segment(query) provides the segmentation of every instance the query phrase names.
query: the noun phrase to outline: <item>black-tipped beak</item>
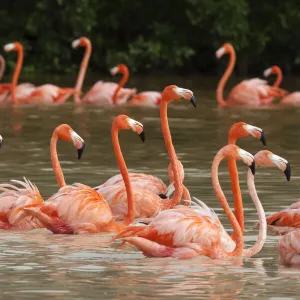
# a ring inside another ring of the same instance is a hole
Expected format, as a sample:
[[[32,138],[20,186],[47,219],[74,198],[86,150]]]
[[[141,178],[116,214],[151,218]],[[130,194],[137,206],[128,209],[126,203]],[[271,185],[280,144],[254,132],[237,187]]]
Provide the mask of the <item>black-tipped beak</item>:
[[[145,143],[145,134],[143,130],[139,135],[143,143],[144,141]]]
[[[266,140],[265,135],[263,130],[261,133],[261,138],[260,139],[264,146],[266,146]]]
[[[291,173],[291,168],[289,163],[287,163],[286,166],[286,170],[284,172],[285,175],[287,180],[290,181]]]
[[[248,167],[250,168],[253,175],[255,175],[255,161],[253,161],[251,165]]]
[[[83,152],[85,148],[85,143],[83,143],[82,147],[79,149],[77,149],[78,155],[78,159],[81,159]]]
[[[190,101],[195,108],[196,108],[196,99],[194,95],[193,95],[191,99],[190,100]]]

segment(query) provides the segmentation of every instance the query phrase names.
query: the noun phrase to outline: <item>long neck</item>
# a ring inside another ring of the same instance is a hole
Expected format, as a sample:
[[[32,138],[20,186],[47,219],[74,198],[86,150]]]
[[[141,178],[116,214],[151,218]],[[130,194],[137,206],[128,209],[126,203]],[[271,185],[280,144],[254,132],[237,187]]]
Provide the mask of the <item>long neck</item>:
[[[174,183],[175,191],[173,197],[167,201],[165,203],[169,202],[169,207],[173,207],[179,204],[182,194],[183,190],[182,183],[180,179],[179,171],[178,169],[177,158],[174,147],[173,145],[168,122],[167,109],[167,102],[163,98],[160,107],[160,114],[162,130],[163,135],[167,150],[172,167],[174,176]]]
[[[74,94],[74,96],[73,98],[75,103],[78,104],[82,101],[81,100],[79,94],[82,88],[86,72],[90,58],[91,54],[92,48],[91,44],[89,40],[87,40],[85,46],[85,53],[82,61],[81,64],[77,79],[75,87],[75,90],[78,91],[78,94]]]
[[[223,159],[222,154],[218,153],[215,157],[212,166],[212,184],[217,197],[221,205],[231,224],[233,228],[235,237],[236,237],[236,245],[235,249],[231,252],[227,252],[223,250],[225,255],[228,256],[241,256],[243,252],[243,248],[244,242],[243,235],[241,231],[240,227],[236,219],[229,206],[225,196],[221,188],[218,177],[218,168],[221,161]]]
[[[257,194],[254,182],[254,177],[251,171],[252,170],[248,170],[248,174],[247,179],[248,190],[255,206],[258,214],[259,226],[259,232],[257,240],[253,246],[248,249],[244,249],[243,256],[248,257],[250,257],[258,253],[262,248],[264,244],[266,239],[267,225],[265,213]]]
[[[120,90],[127,82],[129,77],[129,71],[127,70],[125,70],[123,74],[123,76],[116,89],[113,96],[113,103],[114,105],[117,104],[117,97]]]
[[[232,158],[228,158],[228,168],[230,177],[233,196],[234,201],[234,205],[235,215],[239,224],[241,228],[242,234],[244,231],[244,215],[242,197],[240,189],[238,172],[237,167],[236,161]],[[236,144],[236,138],[230,135],[228,140],[228,144]]]
[[[5,60],[1,54],[0,57],[0,80],[1,80],[5,71],[5,65],[6,67],[5,63]]]
[[[229,53],[230,59],[229,57],[229,62],[225,72],[219,82],[217,89],[217,100],[220,106],[224,106],[227,105],[227,104],[223,97],[224,89],[225,85],[228,80],[228,79],[232,73],[233,70],[235,65],[236,59],[236,57],[234,49],[232,49]]]
[[[279,87],[282,81],[282,77],[283,78],[281,69],[278,67],[275,69],[275,72],[277,76],[275,81],[273,85],[275,87]]]
[[[135,208],[134,204],[132,188],[127,168],[124,158],[122,154],[119,142],[118,133],[119,130],[116,124],[117,123],[113,123],[112,130],[112,142],[115,154],[120,171],[126,188],[128,205],[128,212],[127,217],[124,221],[124,225],[128,225],[134,219],[135,215]]]
[[[63,173],[58,159],[57,150],[57,145],[58,137],[56,132],[54,132],[51,139],[50,146],[50,153],[52,165],[56,179],[60,188],[66,185]]]
[[[16,64],[12,80],[12,88],[11,92],[12,100],[14,104],[18,103],[18,99],[16,97],[16,89],[19,77],[23,62],[23,56],[24,56],[23,52],[23,48],[24,47],[20,46],[18,48],[18,55],[17,64]]]

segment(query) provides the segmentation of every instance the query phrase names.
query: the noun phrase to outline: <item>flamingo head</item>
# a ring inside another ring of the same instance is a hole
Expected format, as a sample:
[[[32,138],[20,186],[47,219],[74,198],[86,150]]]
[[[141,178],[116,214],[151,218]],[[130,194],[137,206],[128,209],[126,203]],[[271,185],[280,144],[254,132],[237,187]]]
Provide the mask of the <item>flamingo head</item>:
[[[22,49],[22,45],[18,42],[12,42],[14,43],[9,43],[4,46],[4,51],[8,52],[13,51],[17,51],[21,49]]]
[[[225,159],[226,158],[231,158],[235,160],[240,160],[242,161],[250,168],[253,175],[255,174],[255,163],[253,155],[246,151],[240,148],[236,145],[232,144],[228,144],[219,151]]]
[[[275,65],[273,66],[272,66],[264,70],[263,75],[264,77],[268,77],[272,74],[276,74],[281,73],[281,69],[277,66]]]
[[[80,38],[73,41],[72,44],[72,48],[74,49],[80,46],[82,46],[83,47],[88,45],[89,43],[90,45],[90,40],[88,38],[84,37],[80,37]]]
[[[63,124],[59,126],[54,131],[58,138],[64,140],[68,142],[72,142],[74,146],[77,150],[78,154],[78,158],[79,160],[82,156],[83,152],[85,148],[85,143],[83,139],[68,125],[67,124]]]
[[[233,46],[229,43],[224,43],[216,52],[216,58],[218,59],[220,58],[224,55],[231,52],[232,51],[234,51]]]
[[[243,122],[239,122],[232,125],[232,126],[229,132],[229,143],[231,143],[237,139],[241,137],[245,137],[250,135],[260,140],[263,144],[264,145],[266,145],[266,139],[264,133],[264,132],[261,128],[253,126]]]
[[[166,87],[162,93],[162,100],[169,102],[174,100],[178,100],[182,98],[183,98],[190,101],[195,108],[196,106],[196,99],[192,91],[184,88],[181,88],[175,85],[170,85]]]
[[[114,76],[119,73],[128,73],[128,67],[124,64],[118,64],[118,65],[110,69],[110,72],[112,76]]]
[[[125,115],[120,115],[115,118],[113,126],[117,126],[118,129],[128,130],[130,129],[138,134],[143,142],[145,141],[145,137],[143,124]]]
[[[260,151],[254,156],[255,162],[257,166],[274,166],[278,168],[283,171],[285,175],[287,180],[290,181],[291,173],[291,169],[290,165],[287,160],[279,156],[274,154],[271,152],[267,150],[263,150],[261,151]]]

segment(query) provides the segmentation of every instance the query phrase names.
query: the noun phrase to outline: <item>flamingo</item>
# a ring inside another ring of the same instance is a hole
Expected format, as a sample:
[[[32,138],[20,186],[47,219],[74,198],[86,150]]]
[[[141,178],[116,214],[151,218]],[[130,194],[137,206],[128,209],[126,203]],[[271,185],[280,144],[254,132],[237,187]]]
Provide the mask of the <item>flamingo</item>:
[[[7,52],[14,51],[18,52],[18,57],[13,76],[11,84],[4,84],[0,85],[0,91],[2,94],[3,90],[7,92],[6,96],[8,96],[8,97],[2,98],[1,96],[1,100],[4,101],[12,102],[15,104],[19,103],[17,102],[22,102],[26,99],[27,99],[30,94],[34,89],[34,85],[33,85],[29,83],[25,83],[17,85],[22,66],[24,54],[23,47],[19,42],[14,42],[5,45],[3,49]],[[7,95],[9,90],[11,91],[11,95]],[[1,85],[2,87],[2,92],[1,89]]]
[[[59,191],[55,194],[40,207],[33,207],[26,209],[28,213],[41,221],[47,229],[57,234],[76,234],[102,232],[119,232],[132,221],[135,215],[135,211],[131,185],[127,173],[125,172],[126,166],[124,161],[118,161],[126,186],[128,204],[127,215],[123,223],[117,223],[106,200],[90,187],[82,184],[65,185],[65,181],[61,170],[56,151],[57,135],[51,138],[51,156],[53,168],[60,187]],[[131,129],[144,139],[143,125],[125,115],[120,115],[113,120],[112,131],[113,145],[117,156],[122,156],[118,141],[118,131]],[[84,148],[84,142],[78,135],[70,134],[70,127],[63,127],[59,133],[66,139],[75,139],[75,143],[81,154]]]
[[[153,219],[148,225],[130,226],[124,231],[117,235],[113,240],[122,238],[123,242],[128,242],[138,247],[146,256],[163,257],[169,256],[182,259],[185,259],[200,255],[205,255],[211,258],[219,258],[229,256],[238,256],[251,257],[260,251],[266,239],[266,226],[265,213],[257,195],[254,183],[254,177],[255,165],[276,166],[282,169],[278,164],[278,156],[268,151],[261,151],[254,157],[249,153],[232,144],[222,148],[216,155],[213,162],[212,171],[212,177],[213,187],[222,207],[227,215],[234,230],[236,238],[236,243],[229,237],[214,211],[209,208],[202,201],[197,200],[193,208],[189,208],[181,206],[162,212]],[[244,244],[243,235],[237,221],[231,211],[224,194],[221,189],[218,178],[218,167],[223,158],[240,159],[249,167],[247,183],[249,192],[258,212],[258,217],[261,223],[257,240],[251,248],[247,249],[243,249]]]
[[[168,209],[178,204],[181,200],[182,192],[184,192],[184,196],[190,199],[190,196],[188,191],[182,184],[184,173],[182,165],[177,158],[173,145],[169,128],[167,114],[167,108],[168,102],[182,98],[190,101],[195,106],[195,98],[192,91],[178,87],[174,85],[170,85],[165,88],[162,94],[161,108],[160,111],[162,130],[167,149],[171,163],[171,167],[169,167],[169,172],[170,180],[174,180],[175,192],[172,198],[168,198],[168,195],[162,194],[166,192],[167,188],[161,180],[150,175],[130,173],[129,175],[126,167],[126,172],[129,176],[132,185],[134,189],[134,200],[136,208],[135,210],[136,218],[150,218],[157,214],[159,211]],[[95,188],[99,194],[105,198],[109,204],[113,213],[117,220],[122,220],[126,217],[127,205],[126,191],[119,175],[113,177],[106,183],[101,186]],[[118,162],[123,161],[123,157],[121,154],[116,156]],[[144,196],[141,190],[149,193]]]
[[[4,74],[6,65],[4,57],[1,55],[0,56],[0,80],[1,80]]]
[[[300,92],[294,92],[287,95],[282,98],[281,99],[279,103],[281,105],[296,105],[294,106],[300,105]],[[279,87],[280,83],[281,85],[282,77],[282,73],[281,69],[277,66],[271,66],[271,67],[265,70],[264,72],[264,76],[267,77],[271,75],[272,74],[276,74],[277,76],[276,80],[273,85]]]
[[[0,191],[3,191],[0,195],[0,229],[17,230],[29,230],[37,228],[42,228],[45,226],[36,218],[28,215],[27,209],[34,207],[39,207],[43,205],[44,201],[37,187],[24,177],[24,182],[15,180],[11,181],[20,185],[20,188],[11,184],[0,184]],[[55,173],[59,179],[58,183],[60,187],[66,185],[64,181],[60,165],[56,158],[57,158],[56,145],[57,139],[62,139],[69,142],[72,141],[78,152],[78,158],[81,157],[84,146],[83,141],[73,129],[69,125],[63,124],[54,129],[51,141],[51,156]]]
[[[146,91],[138,94],[134,94],[130,100],[128,102],[129,105],[136,106],[158,107],[160,104],[162,96],[161,93],[154,91]],[[124,81],[118,85],[123,87],[126,83],[128,79],[129,75],[129,71],[127,66],[123,64],[120,64],[111,69],[111,74],[114,75],[120,73],[124,74],[124,78],[126,78],[126,81]],[[120,90],[116,90],[114,95],[114,99],[116,98]]]
[[[235,51],[232,45],[228,43],[224,43],[216,52],[216,56],[219,60],[224,54],[229,54],[230,58],[228,66],[224,74],[220,80],[218,85],[216,94],[219,106],[222,107],[229,105],[230,106],[243,105],[258,106],[262,104],[267,104],[273,101],[273,97],[280,97],[286,94],[285,91],[277,87],[272,87],[267,85],[267,81],[258,78],[254,78],[249,80],[245,80],[240,83],[233,88],[228,97],[226,102],[223,97],[223,93],[224,87],[234,68],[236,60],[236,56]]]

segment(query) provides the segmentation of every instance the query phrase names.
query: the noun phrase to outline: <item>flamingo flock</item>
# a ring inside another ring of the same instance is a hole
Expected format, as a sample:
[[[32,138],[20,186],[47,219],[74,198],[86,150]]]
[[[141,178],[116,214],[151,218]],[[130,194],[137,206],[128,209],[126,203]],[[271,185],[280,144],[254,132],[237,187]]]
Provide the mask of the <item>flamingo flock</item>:
[[[166,86],[163,92],[147,91],[137,93],[137,89],[126,87],[129,77],[129,68],[123,64],[119,64],[109,70],[112,76],[122,75],[119,83],[98,81],[84,95],[82,91],[85,77],[92,51],[91,41],[86,36],[72,41],[72,48],[84,47],[84,54],[74,87],[59,87],[49,83],[38,86],[28,83],[18,83],[24,59],[23,46],[18,41],[4,45],[5,52],[16,52],[17,60],[11,82],[0,84],[0,103],[27,104],[62,104],[72,97],[75,104],[90,104],[104,106],[122,105],[156,107],[160,109],[160,123],[169,161],[168,172],[169,180],[167,184],[154,175],[141,173],[129,173],[119,142],[120,131],[131,130],[145,142],[144,125],[122,113],[114,118],[111,130],[112,146],[120,173],[93,187],[79,183],[66,184],[57,153],[57,140],[62,140],[73,144],[78,153],[78,159],[81,159],[85,148],[85,142],[68,124],[62,124],[54,129],[50,142],[50,157],[53,169],[58,185],[58,191],[47,200],[43,199],[36,185],[24,177],[24,181],[14,180],[10,183],[0,183],[0,230],[29,230],[42,228],[56,234],[78,234],[111,232],[115,234],[111,242],[128,243],[136,247],[147,257],[171,257],[179,259],[188,259],[198,256],[206,256],[212,259],[228,257],[251,257],[261,250],[267,238],[267,230],[279,235],[283,235],[278,244],[279,257],[282,264],[300,266],[300,202],[296,202],[286,209],[267,217],[256,190],[254,177],[257,167],[276,167],[284,173],[289,182],[291,175],[291,167],[287,160],[267,150],[260,151],[254,156],[236,145],[238,139],[249,136],[259,140],[266,147],[266,136],[261,128],[242,122],[234,123],[229,131],[227,144],[217,152],[212,161],[211,173],[212,185],[215,195],[233,230],[233,234],[229,235],[215,212],[202,201],[192,196],[184,182],[185,174],[183,165],[178,158],[173,144],[168,119],[168,104],[183,100],[190,102],[196,109],[196,98],[191,90],[172,85]],[[265,78],[275,73],[276,79],[273,85],[268,85],[267,81],[257,78],[244,80],[233,88],[226,100],[224,100],[224,88],[236,64],[236,54],[232,44],[226,43],[217,50],[216,55],[218,59],[227,54],[229,55],[229,63],[217,87],[216,96],[219,107],[239,106],[246,107],[273,106],[276,99],[281,98],[279,104],[300,105],[300,93],[295,92],[290,94],[280,87],[282,80],[282,70],[277,66],[272,66],[263,72]],[[256,209],[259,227],[257,239],[251,247],[245,248],[243,197],[240,188],[237,161],[241,161],[247,168],[247,183],[248,191]],[[219,165],[223,160],[227,160],[234,205],[234,213],[230,207],[219,182]],[[0,55],[0,80],[5,72],[5,59]],[[3,140],[0,135],[0,147]]]

